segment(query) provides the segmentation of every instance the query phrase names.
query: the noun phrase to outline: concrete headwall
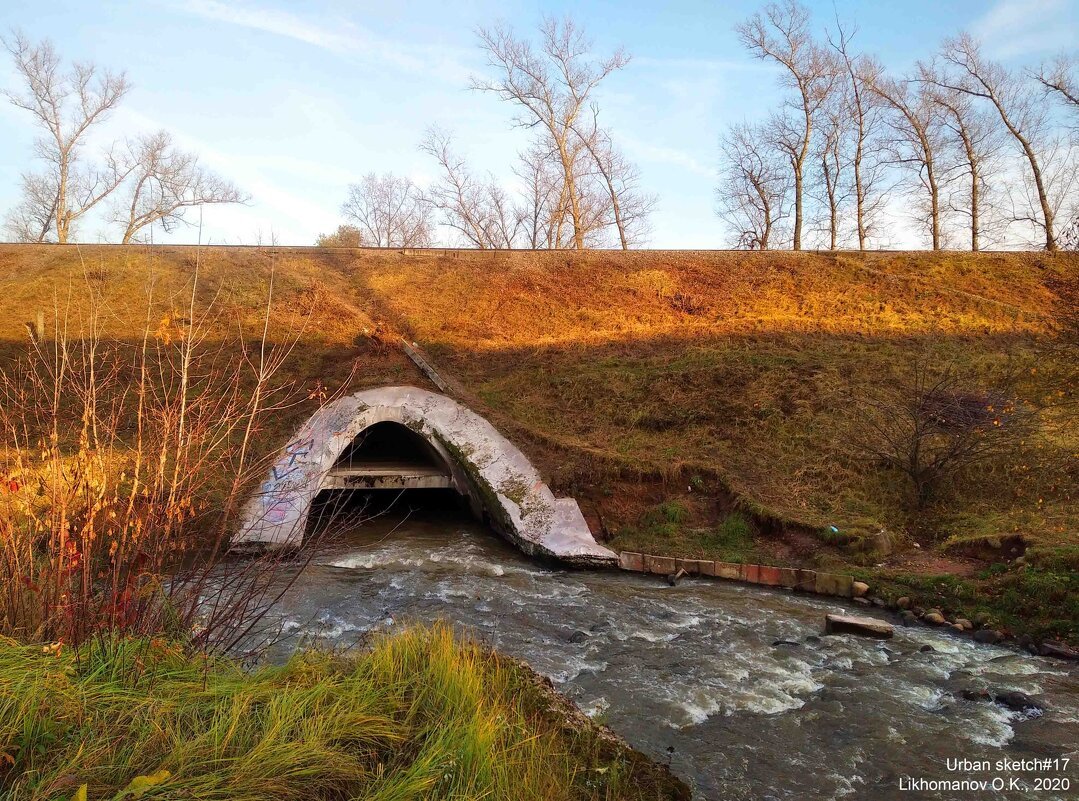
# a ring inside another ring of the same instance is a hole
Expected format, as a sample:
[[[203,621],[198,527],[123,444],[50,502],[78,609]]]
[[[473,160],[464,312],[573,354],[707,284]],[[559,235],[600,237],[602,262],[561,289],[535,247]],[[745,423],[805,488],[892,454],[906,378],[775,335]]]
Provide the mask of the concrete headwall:
[[[475,512],[485,512],[493,528],[527,554],[552,558],[571,565],[616,566],[618,555],[595,542],[576,502],[571,498],[556,498],[523,453],[483,418],[447,396],[408,386],[395,386],[364,391],[326,405],[307,421],[280,453],[258,493],[246,505],[242,526],[232,544],[234,548],[257,546],[268,548],[297,547],[302,543],[311,504],[324,487],[327,474],[344,450],[367,428],[381,422],[395,422],[410,428],[433,446],[451,469],[454,488],[469,498]]]

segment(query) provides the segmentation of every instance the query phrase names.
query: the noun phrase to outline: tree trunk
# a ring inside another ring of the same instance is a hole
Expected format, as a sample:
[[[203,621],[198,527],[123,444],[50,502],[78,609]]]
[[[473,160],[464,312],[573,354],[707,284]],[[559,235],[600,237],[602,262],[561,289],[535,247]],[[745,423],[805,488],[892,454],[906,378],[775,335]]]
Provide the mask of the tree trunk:
[[[1058,248],[1054,228],[1054,214],[1049,202],[1037,157],[1027,137],[1014,126],[994,91],[989,96],[1005,125],[1014,138],[1019,142],[1030,165],[1033,175],[1043,216],[1046,239],[1046,250],[1055,252]]]
[[[583,235],[579,199],[577,195],[573,173],[573,166],[571,162],[564,142],[559,142],[559,151],[564,173],[565,188],[569,198],[571,217],[573,228],[574,249],[584,250]]]

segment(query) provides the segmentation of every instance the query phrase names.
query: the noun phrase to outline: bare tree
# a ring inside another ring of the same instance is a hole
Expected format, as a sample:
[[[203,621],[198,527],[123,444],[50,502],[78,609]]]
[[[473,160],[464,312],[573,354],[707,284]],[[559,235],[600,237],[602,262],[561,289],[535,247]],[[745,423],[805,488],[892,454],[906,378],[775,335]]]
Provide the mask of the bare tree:
[[[815,115],[834,85],[837,75],[837,66],[828,53],[814,42],[809,31],[809,11],[794,0],[785,0],[781,3],[769,4],[764,10],[764,15],[756,14],[736,29],[744,46],[758,59],[776,61],[784,70],[783,84],[797,92],[791,104],[797,111],[797,124],[791,123],[789,133],[797,136],[787,141],[798,143],[791,156],[794,190],[794,214],[793,249],[801,250],[804,213],[805,165],[809,156]]]
[[[993,208],[989,200],[991,174],[997,171],[996,157],[1001,147],[999,120],[987,109],[979,108],[974,98],[957,90],[941,89],[936,64],[919,64],[919,73],[922,83],[930,86],[932,99],[944,112],[943,123],[957,145],[960,154],[954,179],[963,183],[964,187],[959,193],[963,201],[950,204],[952,210],[968,219],[971,251],[980,251],[987,223],[986,212]]]
[[[522,208],[522,229],[529,247],[533,249],[557,248],[563,246],[558,233],[560,220],[565,216],[562,202],[564,182],[562,178],[560,165],[553,164],[550,150],[541,139],[520,155],[519,165],[514,171],[524,183],[524,200]]]
[[[877,142],[881,121],[881,101],[871,87],[883,70],[870,56],[853,54],[850,46],[858,29],[845,30],[837,17],[837,36],[828,40],[838,56],[846,90],[843,94],[850,122],[850,137],[852,141],[850,164],[853,180],[854,214],[859,250],[865,250],[885,200],[885,194],[882,188],[884,180],[884,165]]]
[[[360,229],[364,242],[376,247],[429,247],[432,242],[432,223],[429,204],[424,200],[423,193],[411,180],[388,173],[380,177],[371,172],[358,184],[350,185],[348,198],[342,207],[342,213]]]
[[[514,208],[504,191],[494,181],[480,182],[473,177],[465,161],[453,150],[452,135],[433,126],[427,132],[419,148],[438,160],[442,174],[440,180],[427,190],[426,200],[442,214],[442,223],[460,234],[473,246],[481,249],[513,247],[523,222],[522,212]]]
[[[776,228],[787,216],[787,197],[790,186],[789,174],[782,163],[774,145],[771,132],[764,126],[743,124],[731,126],[721,140],[721,182],[717,190],[717,214],[734,229],[733,244],[741,248],[765,250],[773,247]]]
[[[962,92],[990,103],[996,111],[1004,125],[1021,149],[1029,167],[1037,201],[1037,212],[1027,220],[1043,232],[1046,250],[1057,250],[1054,205],[1051,201],[1049,184],[1044,168],[1050,130],[1046,110],[1028,84],[997,63],[985,58],[978,43],[969,34],[965,34],[946,40],[942,48],[942,58],[955,69],[957,75],[941,77],[939,85],[943,88]]]
[[[617,149],[609,132],[598,125],[598,107],[593,103],[591,126],[583,130],[578,126],[573,127],[575,132],[592,158],[598,175],[610,199],[611,216],[623,250],[628,250],[630,245],[639,244],[647,235],[650,215],[657,202],[657,198],[642,191],[639,187],[640,170]]]
[[[57,199],[56,184],[48,176],[26,172],[21,178],[22,188],[22,199],[17,206],[8,213],[5,222],[5,228],[14,241],[26,243],[39,243],[50,241],[50,237],[55,234],[55,218]]]
[[[24,85],[23,92],[10,91],[5,94],[14,105],[30,112],[44,131],[36,143],[37,154],[48,163],[49,174],[40,180],[55,188],[55,195],[43,206],[38,192],[27,193],[23,202],[36,206],[33,217],[40,218],[47,206],[54,206],[51,216],[57,242],[66,243],[71,235],[74,223],[115,190],[127,175],[124,167],[111,153],[107,153],[99,165],[87,165],[82,158],[82,148],[87,131],[105,119],[127,93],[129,86],[125,73],[115,74],[89,63],[75,63],[66,72],[62,70],[60,58],[49,41],[34,45],[20,33],[15,33],[4,45],[13,58],[16,70]],[[36,190],[44,184],[33,182]],[[30,185],[24,180],[24,190]]]
[[[1048,65],[1043,65],[1036,75],[1037,79],[1047,93],[1057,97],[1061,100],[1073,111],[1079,113],[1079,77],[1076,73],[1076,57],[1066,54],[1060,56]]]
[[[927,228],[932,249],[939,250],[943,245],[942,235],[941,168],[938,162],[943,143],[943,130],[941,108],[935,103],[928,85],[914,81],[897,81],[879,75],[871,86],[874,92],[894,110],[889,122],[896,135],[888,142],[895,163],[913,172],[920,186],[926,191],[926,197],[921,218]]]
[[[584,146],[573,128],[595,89],[602,80],[628,63],[629,57],[620,49],[606,58],[596,59],[590,56],[592,44],[581,29],[569,18],[561,21],[546,17],[540,26],[541,42],[539,52],[526,40],[516,38],[510,29],[500,26],[479,31],[480,42],[497,77],[492,80],[473,79],[473,89],[491,93],[518,106],[521,111],[514,122],[520,127],[541,129],[552,145],[562,172],[565,206],[572,225],[574,248],[585,248],[588,212],[582,201],[582,192],[577,183],[581,170],[580,160]]]
[[[813,155],[817,165],[819,179],[815,194],[824,207],[827,220],[827,235],[830,251],[838,248],[840,236],[841,218],[849,198],[846,177],[851,162],[846,149],[850,121],[847,110],[846,92],[834,91],[829,100],[819,111],[818,135]]]
[[[169,233],[184,222],[184,212],[193,207],[212,204],[245,203],[249,198],[229,182],[202,168],[194,154],[181,150],[174,145],[169,134],[164,130],[143,136],[128,145],[130,189],[117,211],[116,222],[123,226],[122,244],[129,244],[141,230],[158,223]]]

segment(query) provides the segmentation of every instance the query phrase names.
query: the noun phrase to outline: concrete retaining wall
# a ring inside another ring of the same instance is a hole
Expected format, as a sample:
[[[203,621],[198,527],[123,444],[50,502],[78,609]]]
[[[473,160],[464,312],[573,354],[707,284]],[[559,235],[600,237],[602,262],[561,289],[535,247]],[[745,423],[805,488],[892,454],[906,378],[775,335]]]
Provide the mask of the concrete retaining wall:
[[[619,556],[619,566],[622,570],[669,576],[681,570],[692,576],[712,577],[766,586],[788,588],[810,593],[848,598],[854,597],[854,580],[852,576],[797,568],[787,568],[764,565],[656,556],[632,552],[621,552]]]

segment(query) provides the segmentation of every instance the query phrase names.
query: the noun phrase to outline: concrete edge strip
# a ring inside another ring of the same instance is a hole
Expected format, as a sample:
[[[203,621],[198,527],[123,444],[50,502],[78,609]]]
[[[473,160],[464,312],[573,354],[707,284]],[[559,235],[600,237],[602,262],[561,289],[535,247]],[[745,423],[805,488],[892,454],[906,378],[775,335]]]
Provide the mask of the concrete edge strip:
[[[683,570],[689,575],[723,579],[764,586],[788,588],[814,594],[848,598],[855,597],[855,580],[853,576],[799,568],[790,568],[765,565],[657,556],[624,551],[619,554],[619,568],[626,571],[669,576]]]

